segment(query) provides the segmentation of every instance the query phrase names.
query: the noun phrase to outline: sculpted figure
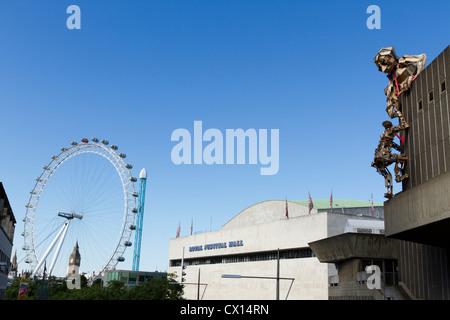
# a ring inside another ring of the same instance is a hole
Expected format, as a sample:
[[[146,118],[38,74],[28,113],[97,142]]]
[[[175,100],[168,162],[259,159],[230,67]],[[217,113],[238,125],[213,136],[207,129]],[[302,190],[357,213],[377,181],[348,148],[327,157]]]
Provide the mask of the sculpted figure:
[[[387,198],[393,198],[392,176],[387,167],[393,163],[395,163],[394,171],[395,175],[395,181],[400,182],[409,176],[403,172],[408,159],[405,154],[401,153],[401,146],[393,141],[396,136],[400,137],[401,132],[407,129],[409,126],[400,109],[398,96],[401,92],[409,89],[412,82],[424,68],[427,59],[425,54],[417,55],[406,55],[400,58],[398,58],[393,47],[387,47],[381,49],[373,60],[380,71],[386,73],[389,80],[388,85],[384,91],[387,98],[387,103],[386,112],[391,119],[398,118],[399,123],[396,127],[389,121],[384,121],[383,125],[385,129],[381,135],[379,144],[375,150],[374,159],[372,165],[385,179],[385,185],[387,189],[385,196]],[[393,153],[394,150],[400,153]],[[401,144],[405,143],[402,139]]]

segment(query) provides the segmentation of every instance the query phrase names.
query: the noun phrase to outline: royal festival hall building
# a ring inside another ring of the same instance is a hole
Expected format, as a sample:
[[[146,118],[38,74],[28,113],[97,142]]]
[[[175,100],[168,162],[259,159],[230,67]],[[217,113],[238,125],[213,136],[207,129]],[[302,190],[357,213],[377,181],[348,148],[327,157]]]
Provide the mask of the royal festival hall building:
[[[308,201],[288,201],[288,213],[286,217],[286,200],[269,200],[250,206],[235,216],[219,230],[170,239],[168,273],[175,273],[178,282],[183,280],[185,299],[222,300],[268,300],[279,299],[299,300],[309,299],[320,300],[333,299],[334,294],[352,297],[357,296],[376,299],[380,293],[368,289],[361,274],[364,261],[370,261],[370,250],[365,250],[361,257],[351,253],[353,248],[348,249],[350,254],[345,257],[345,261],[354,261],[346,266],[346,273],[341,279],[351,279],[351,283],[360,287],[336,292],[336,287],[340,285],[339,272],[340,261],[326,257],[320,260],[309,243],[316,243],[321,255],[326,251],[320,241],[344,234],[362,234],[375,238],[358,243],[364,247],[378,246],[376,237],[384,238],[384,213],[382,204],[374,204],[373,209],[370,201],[334,200],[332,211],[328,200],[314,200],[314,208],[309,212]],[[375,264],[392,266],[394,260],[391,251],[383,255],[378,255]],[[341,243],[355,243],[352,239],[344,239]],[[181,278],[182,263],[185,267]]]

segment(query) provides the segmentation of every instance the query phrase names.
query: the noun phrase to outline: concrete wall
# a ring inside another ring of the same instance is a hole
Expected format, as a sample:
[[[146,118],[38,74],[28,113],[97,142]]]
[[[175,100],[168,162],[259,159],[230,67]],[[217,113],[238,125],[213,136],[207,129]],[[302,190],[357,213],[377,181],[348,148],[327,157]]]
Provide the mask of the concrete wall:
[[[12,244],[8,236],[0,226],[0,262],[9,264],[11,258]],[[2,267],[2,271],[0,271],[0,300],[4,299],[6,291],[6,288],[8,272],[3,272],[4,267]]]
[[[289,203],[289,218],[285,218],[285,201],[265,201],[245,209],[223,226],[222,230],[173,239],[170,240],[168,273],[176,272],[178,276],[181,270],[179,266],[171,267],[169,262],[181,259],[184,246],[184,259],[188,259],[221,256],[226,255],[299,248],[309,248],[308,243],[342,233],[349,218],[364,219],[368,217],[359,217],[346,214],[313,211],[309,215],[307,207],[293,203]],[[275,299],[276,281],[271,279],[237,279],[221,278],[222,274],[237,274],[245,276],[270,277],[276,277],[276,259],[264,261],[189,265],[185,270],[186,274],[185,298],[196,299],[198,290],[197,284],[200,270],[200,298],[207,299],[236,299],[247,300],[256,299],[260,300]],[[297,300],[302,299],[328,299],[328,282],[329,276],[337,274],[334,264],[322,263],[315,257],[280,259],[280,277],[295,278],[287,298]],[[205,249],[206,244],[224,243],[228,245],[229,241],[242,241],[243,246]],[[285,299],[292,281],[287,280],[280,280],[280,299]],[[191,246],[199,248],[203,249],[190,251]]]
[[[435,59],[431,62],[413,82],[409,90],[399,95],[401,110],[410,126],[405,135],[404,151],[408,158],[406,170],[410,178],[404,182],[403,189],[407,190],[419,185],[450,170],[450,111],[449,98],[450,52],[450,45]],[[441,90],[442,81],[446,81],[446,91]],[[433,101],[429,100],[431,91],[433,94]],[[421,101],[422,109],[419,109],[419,101]]]
[[[170,239],[169,260],[181,258],[184,246],[184,259],[201,257],[254,252],[293,248],[308,248],[308,242],[314,239],[320,239],[327,236],[327,213],[317,213],[287,219],[283,218],[275,221],[222,230],[185,237]],[[237,274],[250,276],[271,277],[276,276],[276,259],[267,261],[228,263],[208,265],[190,266],[186,269],[186,282],[198,282],[198,272],[200,268],[201,283],[208,283],[203,299],[275,299],[275,280],[245,279],[222,279],[221,274]],[[314,256],[309,258],[285,259],[280,260],[280,277],[295,278],[290,294],[288,299],[328,299],[328,265],[320,263]],[[205,244],[220,243],[241,240],[244,245],[237,247],[230,247],[205,250]],[[197,293],[197,285],[187,285],[185,289],[185,296],[189,299],[196,299]],[[280,282],[280,296],[286,296],[290,283],[287,279]],[[168,267],[168,273],[176,272],[180,275],[180,267]],[[190,246],[204,246],[202,251],[189,251]],[[267,204],[263,204],[261,214],[267,209]]]
[[[379,300],[383,299],[382,294],[377,290],[369,289],[365,283],[359,283],[355,280],[358,278],[359,266],[359,259],[349,259],[343,261],[339,263],[339,285],[330,287],[329,292],[330,299],[335,300],[345,300],[349,299],[354,300]]]
[[[370,207],[350,208],[346,208],[343,210],[340,208],[335,208],[333,209],[333,213],[344,214],[358,216],[362,216],[366,218],[376,218],[383,219],[384,217],[384,207],[382,206],[374,206],[374,211],[372,216],[371,208]],[[320,209],[317,211],[321,212],[325,211],[329,211],[331,209]]]
[[[335,263],[349,259],[360,258],[387,259],[397,259],[397,247],[395,239],[387,238],[383,235],[377,234],[353,233],[346,233],[336,236],[310,243],[311,248],[312,248],[321,262],[331,263]]]
[[[449,195],[450,187],[450,107],[449,103],[450,45],[443,52],[426,67],[412,83],[411,88],[399,95],[400,108],[409,125],[409,129],[405,133],[405,143],[402,149],[408,158],[405,171],[410,177],[403,182],[403,192],[398,193],[392,200],[386,201],[385,206],[386,235],[390,236],[435,222],[450,218],[450,199]],[[421,241],[413,237],[405,240]],[[445,81],[445,91],[441,86]],[[432,92],[433,100],[429,99]]]
[[[217,265],[208,265],[190,266],[185,269],[186,275],[186,283],[190,283],[185,286],[184,292],[187,299],[196,299],[198,287],[196,284],[198,281],[198,273],[200,269],[200,298],[204,300],[276,300],[276,280],[270,279],[257,279],[243,278],[239,279],[221,278],[222,274],[235,274],[266,277],[276,277],[276,260],[269,261],[265,261],[242,263],[232,263]],[[280,280],[280,301],[285,299],[292,300],[306,299],[323,300],[328,299],[328,293],[327,270],[326,265],[322,264],[315,258],[280,260],[280,278],[295,278],[290,290],[291,280]]]
[[[387,236],[391,236],[405,240],[425,243],[433,245],[449,245],[450,239],[447,226],[450,222],[450,171],[432,179],[409,190],[400,193],[390,200],[385,202],[385,232]]]
[[[399,278],[417,299],[450,299],[450,272],[449,259],[450,237],[448,231],[450,227],[450,109],[449,100],[450,47],[447,47],[416,79],[409,90],[399,96],[402,111],[410,126],[405,135],[404,153],[409,157],[405,172],[410,176],[403,183],[403,192],[397,193],[395,197],[385,202],[385,235],[403,240],[399,242]],[[441,84],[445,81],[446,89],[442,90]],[[432,91],[433,99],[429,99]]]
[[[450,299],[450,266],[448,249],[437,247],[411,242],[402,241],[398,241],[398,253],[399,281],[403,282],[415,297],[419,299],[440,300],[446,300]]]
[[[11,254],[13,242],[16,221],[9,202],[2,183],[0,181],[0,216],[2,216],[2,220],[0,220],[0,262],[5,263],[9,266],[11,259]],[[6,288],[8,272],[0,271],[0,300],[4,299]],[[2,267],[2,271],[3,269],[6,267]]]

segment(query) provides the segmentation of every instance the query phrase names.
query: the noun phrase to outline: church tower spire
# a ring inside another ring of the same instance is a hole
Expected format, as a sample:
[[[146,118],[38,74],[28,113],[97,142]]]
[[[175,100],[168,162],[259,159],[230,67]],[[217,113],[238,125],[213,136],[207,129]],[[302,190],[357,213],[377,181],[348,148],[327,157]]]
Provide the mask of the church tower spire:
[[[75,245],[73,251],[70,256],[69,260],[68,277],[69,277],[75,274],[79,274],[80,270],[80,268],[81,256],[79,252],[79,249],[78,240]]]

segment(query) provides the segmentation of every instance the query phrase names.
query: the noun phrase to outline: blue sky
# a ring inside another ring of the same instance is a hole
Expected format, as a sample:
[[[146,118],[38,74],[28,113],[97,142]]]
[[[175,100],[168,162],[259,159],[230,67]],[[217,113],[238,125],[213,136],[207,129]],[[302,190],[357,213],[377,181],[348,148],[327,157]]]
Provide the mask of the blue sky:
[[[388,120],[384,90],[388,81],[372,61],[381,47],[394,46],[398,55],[427,53],[429,64],[448,44],[450,2],[389,1],[166,1],[2,1],[0,5],[0,175],[17,218],[15,246],[20,246],[25,206],[34,183],[42,168],[60,148],[84,137],[107,139],[126,153],[136,176],[142,167],[147,168],[148,176],[141,264],[141,270],[166,270],[169,244],[180,222],[182,236],[189,234],[192,219],[195,231],[216,230],[244,208],[261,201],[274,199],[305,200],[309,191],[314,200],[329,198],[331,188],[335,198],[369,200],[372,193],[376,202],[383,202],[384,180],[370,165],[382,130],[381,121]],[[173,165],[170,155],[175,143],[169,139],[176,128],[185,128],[193,132],[194,120],[202,120],[204,129],[280,129],[280,166],[277,176],[260,176],[259,165]],[[381,9],[381,30],[370,30],[366,27],[367,7],[376,3]],[[81,10],[81,31],[66,28],[67,6],[77,4]],[[400,190],[400,184],[395,184],[394,191]]]

